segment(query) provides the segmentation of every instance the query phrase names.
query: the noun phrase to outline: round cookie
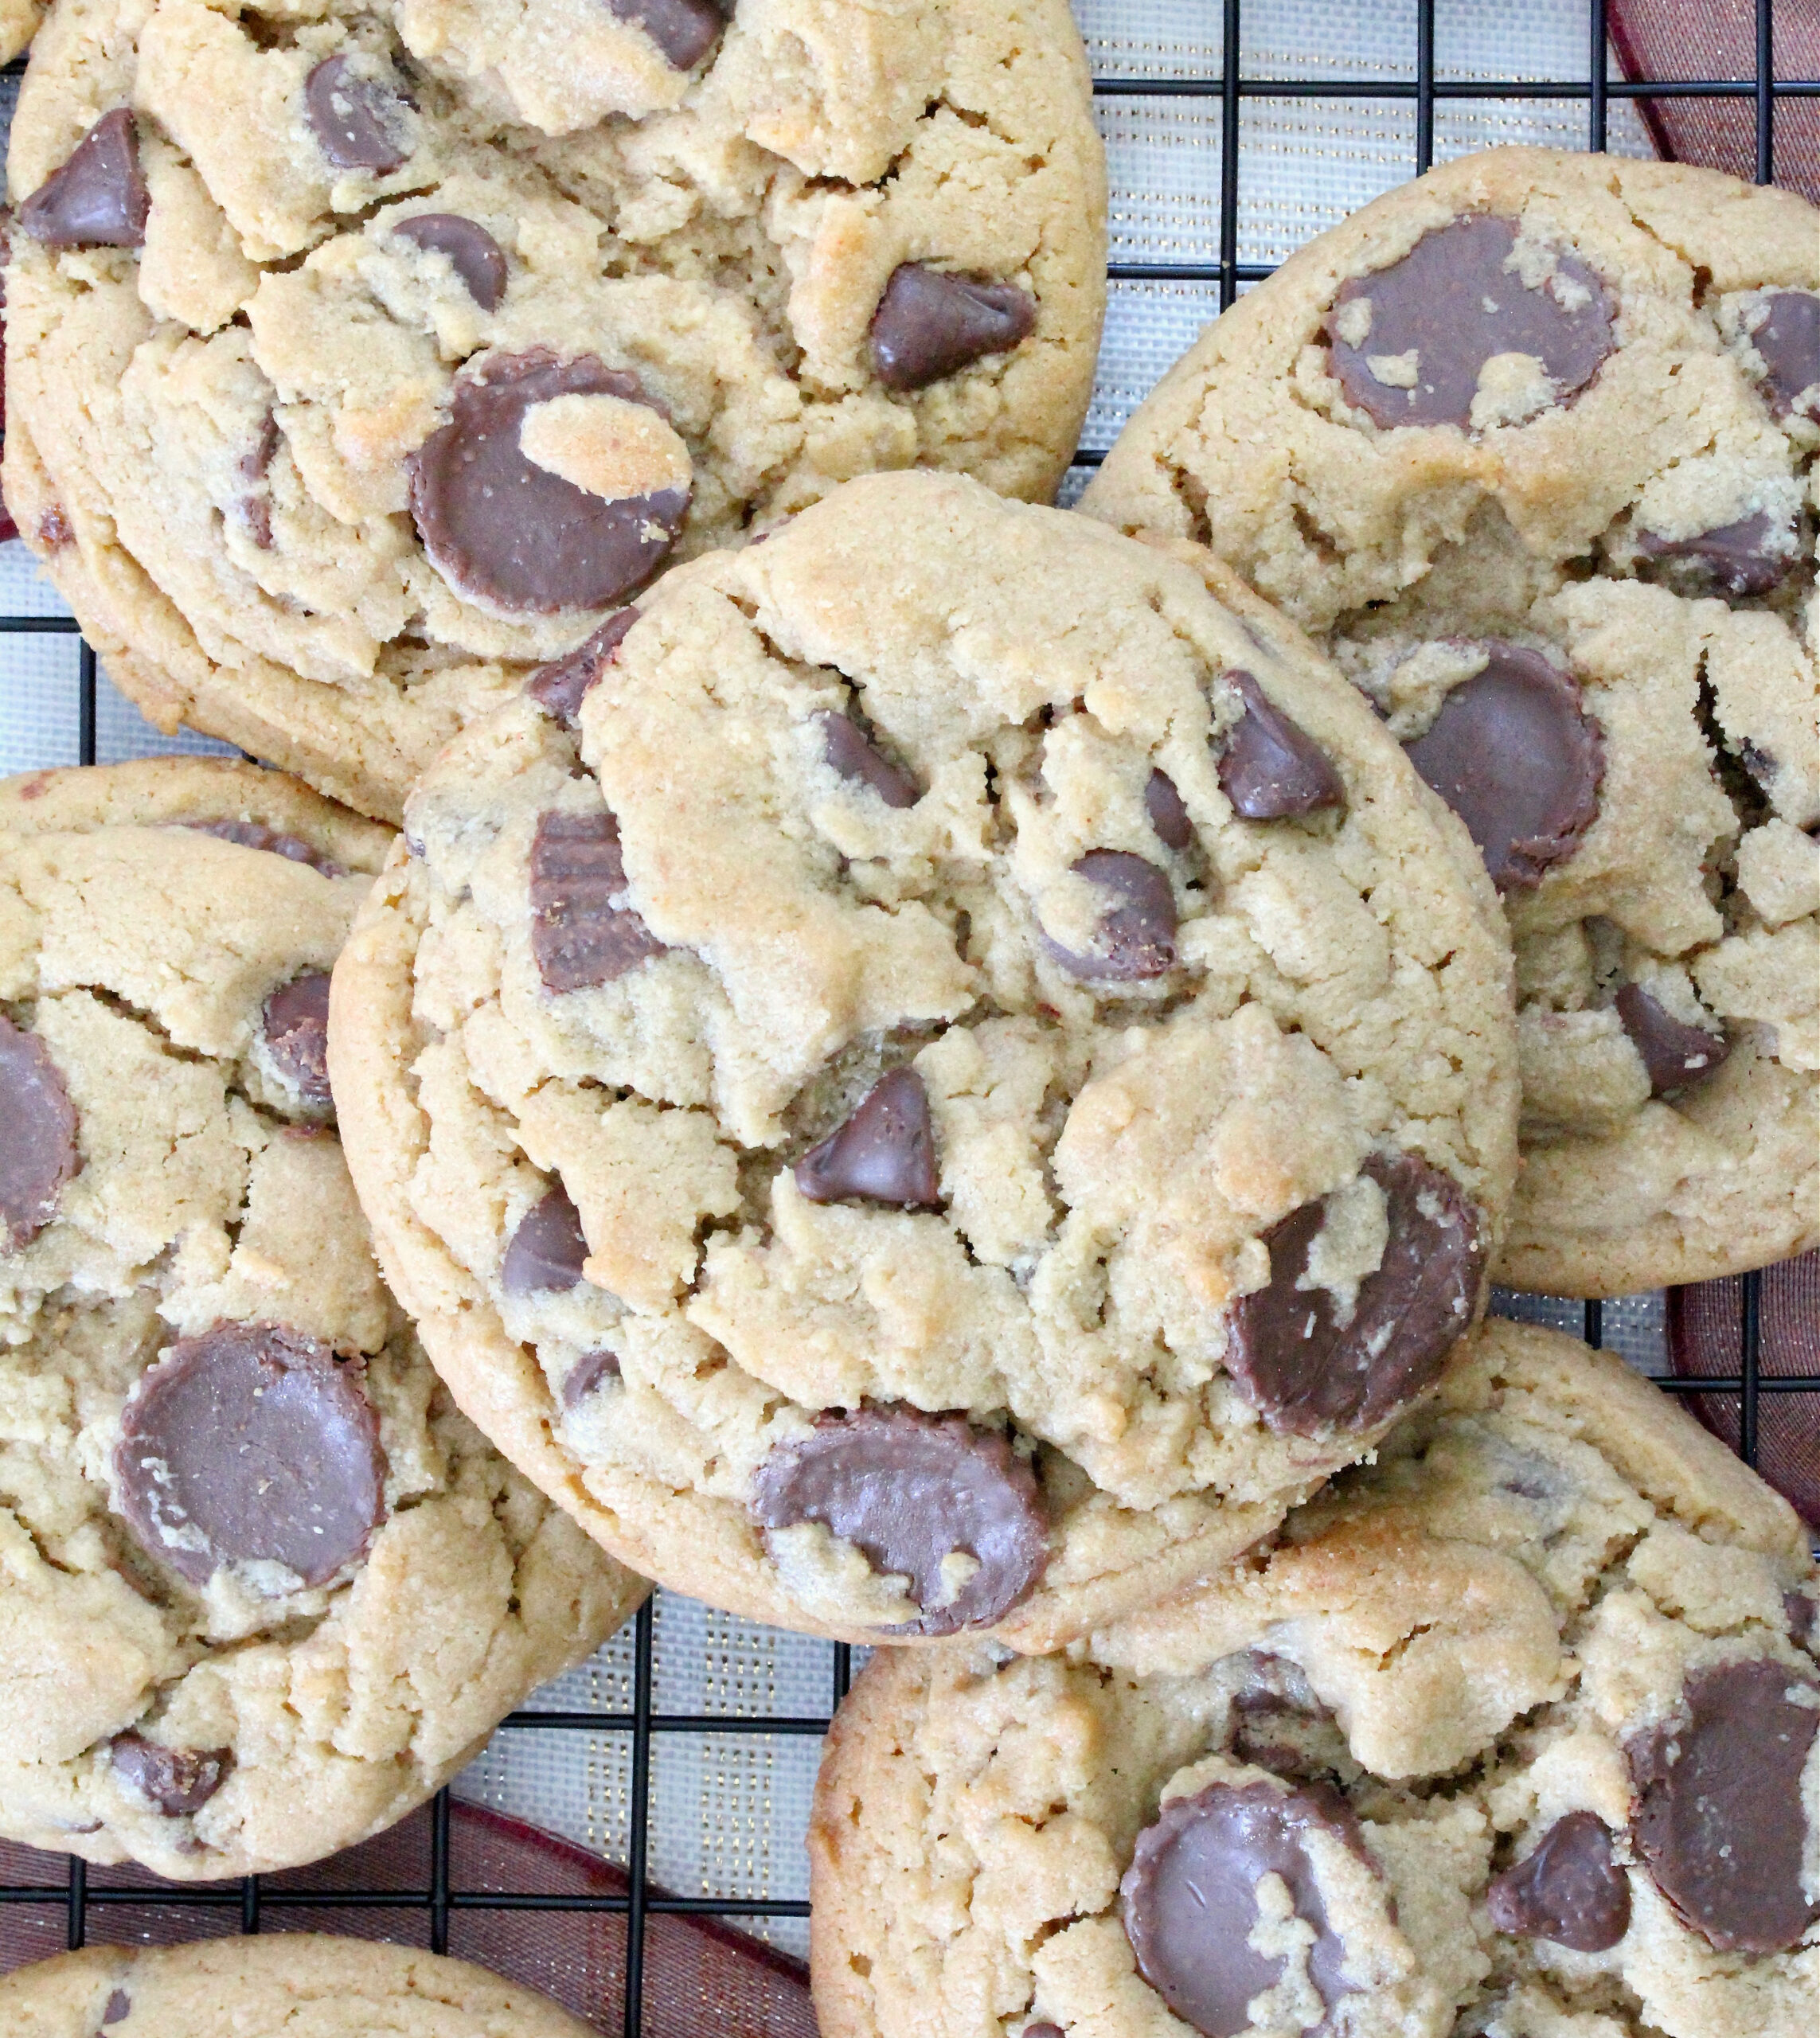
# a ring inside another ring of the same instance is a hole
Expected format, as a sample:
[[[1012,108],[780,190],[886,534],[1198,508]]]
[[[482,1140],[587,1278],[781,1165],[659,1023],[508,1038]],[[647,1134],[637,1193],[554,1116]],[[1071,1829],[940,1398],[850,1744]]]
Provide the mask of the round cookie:
[[[810,1822],[812,1967],[824,2038],[935,2038],[986,2031],[1014,2038],[1220,2038],[1322,2031],[1402,2038],[1796,2038],[1810,2029],[1820,1946],[1813,1850],[1820,1835],[1820,1579],[1793,1512],[1690,1418],[1619,1361],[1549,1331],[1490,1321],[1450,1372],[1438,1400],[1289,1521],[1278,1545],[1067,1653],[1029,1661],[979,1643],[935,1653],[880,1651],[835,1719]]]
[[[1814,595],[1815,448],[1820,446],[1820,213],[1792,194],[1681,166],[1513,148],[1455,161],[1385,196],[1307,246],[1212,326],[1132,419],[1082,505],[1120,528],[1205,543],[1323,642],[1472,828],[1499,883],[1517,950],[1525,1165],[1496,1278],[1517,1288],[1592,1296],[1698,1280],[1763,1264],[1820,1243],[1820,606]]]
[[[98,1946],[18,1969],[0,1978],[0,2015],[13,2038],[594,2038],[591,2029],[545,1997],[470,1963],[382,1942],[284,1933],[216,1939],[174,1947]]]
[[[1471,845],[1349,689],[1248,592],[1069,514],[1011,504],[959,478],[894,474],[855,482],[757,545],[678,568],[574,658],[452,744],[408,802],[405,832],[336,970],[330,1051],[353,1170],[385,1264],[458,1400],[509,1454],[622,1557],[682,1590],[755,1618],[855,1640],[990,1629],[1019,1648],[1045,1648],[1200,1574],[1260,1535],[1425,1391],[1477,1303],[1514,1160],[1507,955]]]
[[[184,1881],[268,1870],[315,1860],[390,1825],[453,1775],[512,1707],[605,1639],[644,1591],[494,1452],[454,1406],[381,1281],[335,1134],[326,1060],[327,974],[391,834],[249,764],[176,759],[28,775],[0,783],[0,1833],[104,1864],[130,1858]]]
[[[353,0],[318,19],[182,0],[70,0],[37,45],[12,132],[6,501],[116,681],[161,727],[187,720],[387,819],[443,743],[673,559],[739,542],[858,473],[913,464],[965,469],[1004,493],[1047,499],[1071,457],[1090,390],[1103,299],[1103,172],[1080,39],[1064,0],[748,0],[722,12],[712,1]]]

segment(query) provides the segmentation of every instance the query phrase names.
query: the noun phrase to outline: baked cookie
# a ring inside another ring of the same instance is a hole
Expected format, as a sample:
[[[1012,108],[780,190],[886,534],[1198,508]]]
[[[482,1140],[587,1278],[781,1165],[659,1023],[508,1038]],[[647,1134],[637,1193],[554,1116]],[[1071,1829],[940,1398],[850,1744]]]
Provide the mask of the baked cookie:
[[[376,2038],[380,2032],[400,2038],[595,2038],[592,2031],[552,2001],[471,1964],[381,1942],[285,1933],[217,1939],[175,1947],[97,1946],[18,1970],[0,1978],[0,2015],[10,2038]]]
[[[758,545],[677,569],[596,641],[452,745],[408,802],[405,832],[336,972],[330,1052],[354,1176],[389,1272],[456,1398],[490,1437],[618,1554],[678,1589],[754,1618],[857,1640],[991,1629],[1017,1647],[1046,1647],[1203,1571],[1264,1532],[1427,1389],[1474,1312],[1513,1169],[1514,1082],[1505,951],[1471,845],[1350,691],[1255,598],[1073,515],[1008,504],[969,480],[908,474],[856,481]]]
[[[1134,417],[1082,506],[1120,527],[1206,543],[1325,642],[1474,833],[1502,894],[1517,950],[1525,1162],[1496,1277],[1517,1288],[1598,1296],[1758,1267],[1820,1242],[1820,607],[1814,596],[1814,450],[1820,446],[1820,213],[1792,194],[1674,166],[1513,148],[1456,161],[1381,199],[1305,248],[1213,326]]]
[[[1064,0],[350,0],[315,15],[188,0],[70,0],[37,44],[13,130],[7,502],[119,684],[162,727],[186,720],[388,819],[443,742],[674,559],[736,543],[859,473],[913,464],[966,469],[1003,493],[1048,498],[1072,454],[1092,382],[1103,296],[1103,177],[1082,49]]]
[[[45,0],[0,0],[0,62],[10,62],[29,46],[45,14]]]
[[[390,835],[277,775],[236,763],[185,759],[33,774],[0,783],[0,1833],[106,1864],[131,1857],[177,1880],[216,1877],[309,1862],[390,1825],[456,1772],[515,1704],[604,1640],[643,1592],[501,1458],[455,1408],[381,1280],[336,1137],[325,1060],[327,974]]]
[[[1820,1977],[1820,1664],[1814,1658],[1820,1583],[1793,1512],[1681,1410],[1618,1361],[1549,1331],[1492,1321],[1449,1372],[1437,1402],[1397,1430],[1376,1466],[1346,1474],[1288,1523],[1279,1546],[1062,1656],[1019,1661],[983,1643],[935,1653],[879,1653],[834,1721],[810,1830],[814,1989],[823,2037],[1181,2038],[1329,2032],[1353,2038],[1804,2038]]]

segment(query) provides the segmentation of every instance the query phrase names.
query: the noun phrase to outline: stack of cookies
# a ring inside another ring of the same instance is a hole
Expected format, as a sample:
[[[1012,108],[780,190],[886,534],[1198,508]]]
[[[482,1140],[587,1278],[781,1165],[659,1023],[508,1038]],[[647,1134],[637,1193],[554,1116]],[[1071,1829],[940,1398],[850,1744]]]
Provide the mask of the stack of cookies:
[[[280,18],[181,0],[56,0],[14,128],[6,492],[19,525],[131,697],[283,767],[177,763],[37,774],[0,787],[0,1313],[6,1330],[0,1831],[192,1877],[314,1859],[394,1820],[450,1774],[524,1692],[597,1644],[653,1579],[749,1618],[877,1648],[831,1736],[811,1837],[816,2001],[826,2038],[1796,2037],[1820,1987],[1820,1579],[1787,1503],[1618,1361],[1485,1314],[1490,1286],[1594,1298],[1756,1268],[1820,1244],[1820,748],[1814,533],[1820,428],[1820,218],[1796,198],[1701,172],[1513,149],[1432,172],[1317,240],[1215,325],[1136,415],[1076,513],[1044,508],[1075,445],[1103,307],[1103,187],[1079,45],[1061,0],[615,0],[575,10],[423,0]],[[476,1974],[288,1943],[254,1960],[97,1954],[0,1984],[29,2031],[159,2038],[229,1989],[236,2031],[359,2028],[433,1998],[438,2034],[562,2028]]]

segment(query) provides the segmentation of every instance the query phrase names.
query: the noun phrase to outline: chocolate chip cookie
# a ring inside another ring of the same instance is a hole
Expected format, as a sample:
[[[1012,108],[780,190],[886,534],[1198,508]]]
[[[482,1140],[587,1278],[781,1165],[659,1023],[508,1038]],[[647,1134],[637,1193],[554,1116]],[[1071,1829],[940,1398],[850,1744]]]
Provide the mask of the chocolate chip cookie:
[[[408,803],[405,833],[336,971],[330,1052],[353,1171],[389,1272],[458,1400],[502,1449],[623,1558],[696,1597],[811,1633],[910,1640],[990,1629],[1020,1647],[1046,1647],[1189,1579],[1257,1537],[1428,1389],[1476,1306],[1513,1165],[1514,1050],[1495,901],[1468,839],[1348,687],[1229,575],[1200,572],[1076,516],[1010,504],[962,478],[903,475],[856,481],[759,545],[685,566],[448,749]]]
[[[447,738],[592,630],[666,561],[740,542],[859,473],[916,465],[964,469],[1007,494],[1047,499],[1072,454],[1091,385],[1103,299],[1103,177],[1081,44],[1060,0],[353,0],[319,18],[186,0],[70,0],[38,44],[12,132],[6,501],[120,685],[162,727],[187,720],[388,819]]]
[[[0,783],[0,1833],[106,1864],[129,1857],[183,1880],[233,1875],[312,1860],[389,1825],[448,1778],[524,1696],[596,1646],[643,1590],[499,1458],[453,1406],[380,1279],[335,1133],[325,1048],[329,970],[391,836],[278,775],[239,763],[186,759],[31,774]]]
[[[1800,2038],[1813,2024],[1820,1836],[1820,1580],[1792,1510],[1686,1415],[1619,1361],[1549,1331],[1494,1321],[1476,1334],[1434,1404],[1397,1430],[1375,1466],[1347,1473],[1288,1523],[1278,1545],[1064,1655],[1028,1661],[980,1642],[936,1653],[880,1651],[836,1718],[810,1825],[815,2005],[824,2038],[935,2038],[990,2030],[1017,2038],[1345,2032],[1352,2038]]]
[[[1599,1296],[1762,1266],[1820,1242],[1820,744],[1814,546],[1820,420],[1820,213],[1792,194],[1681,166],[1516,149],[1460,159],[1388,194],[1310,244],[1213,326],[1133,419],[1082,506],[1119,526],[1207,544],[1324,642],[1474,834],[1502,896],[1517,955],[1525,1165],[1497,1278],[1517,1288]]]
[[[11,61],[30,45],[45,11],[43,0],[0,0],[0,62]]]

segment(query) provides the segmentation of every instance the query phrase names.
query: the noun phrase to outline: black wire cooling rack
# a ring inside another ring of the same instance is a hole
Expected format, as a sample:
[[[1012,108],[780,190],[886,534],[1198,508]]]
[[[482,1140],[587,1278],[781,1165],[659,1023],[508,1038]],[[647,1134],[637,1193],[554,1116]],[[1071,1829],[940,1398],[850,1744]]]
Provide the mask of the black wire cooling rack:
[[[630,1711],[558,1711],[535,1707],[510,1715],[502,1731],[630,1737],[630,1788],[625,1892],[581,1895],[458,1887],[453,1873],[449,1793],[432,1802],[427,1880],[415,1887],[276,1889],[260,1876],[201,1887],[92,1877],[84,1862],[70,1856],[60,1880],[0,1886],[0,1904],[61,1910],[71,1949],[84,1945],[96,1907],[234,1914],[245,1934],[277,1915],[295,1926],[332,1927],[334,1911],[416,1912],[427,1916],[430,1948],[446,1951],[456,1913],[588,1910],[625,1917],[622,1999],[587,2006],[605,2029],[618,2009],[623,2038],[641,2038],[646,2020],[647,1922],[668,1915],[736,1919],[804,1919],[810,1907],[803,1899],[672,1895],[649,1880],[653,1747],[657,1736],[765,1735],[821,1737],[849,1685],[850,1650],[831,1645],[828,1673],[830,1715],[659,1712],[654,1704],[654,1602],[635,1616]],[[1096,98],[1192,99],[1219,102],[1219,255],[1213,263],[1109,263],[1111,282],[1216,285],[1221,310],[1270,266],[1238,261],[1241,100],[1407,101],[1416,107],[1412,175],[1431,166],[1436,106],[1451,101],[1584,102],[1588,149],[1603,150],[1611,102],[1679,98],[1748,101],[1754,112],[1756,181],[1773,178],[1778,101],[1820,98],[1820,80],[1775,80],[1772,68],[1774,0],[1713,0],[1754,13],[1754,71],[1748,79],[1642,81],[1610,75],[1605,0],[1588,0],[1588,76],[1543,81],[1437,77],[1435,18],[1445,0],[1414,0],[1414,80],[1335,76],[1309,79],[1246,75],[1240,57],[1243,0],[1206,0],[1207,16],[1220,15],[1220,70],[1208,76],[1131,75],[1095,78]],[[1696,1378],[1651,1375],[1666,1391],[1737,1402],[1739,1450],[1748,1463],[1757,1459],[1759,1398],[1765,1393],[1820,1396],[1820,1376],[1771,1376],[1760,1370],[1761,1280],[1755,1273],[1743,1277],[1737,1372]],[[78,657],[78,758],[85,764],[96,760],[97,664],[93,648],[83,641]],[[0,634],[79,634],[69,616],[0,615]],[[1584,1304],[1582,1335],[1593,1346],[1603,1343],[1604,1306]],[[1107,449],[1081,447],[1076,469],[1096,468]],[[698,2028],[737,2038],[732,2024],[702,2023]]]

